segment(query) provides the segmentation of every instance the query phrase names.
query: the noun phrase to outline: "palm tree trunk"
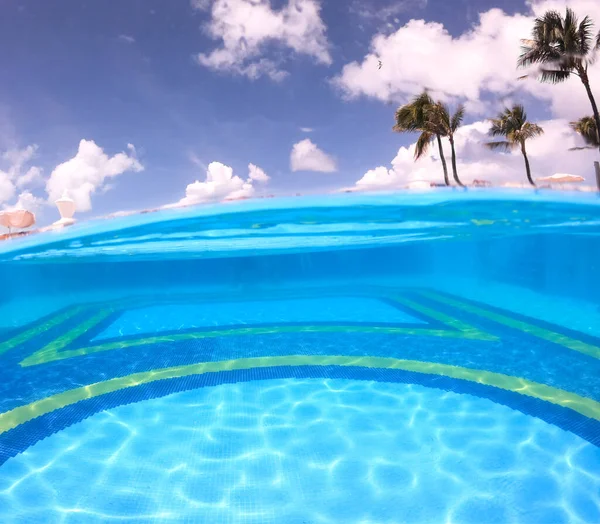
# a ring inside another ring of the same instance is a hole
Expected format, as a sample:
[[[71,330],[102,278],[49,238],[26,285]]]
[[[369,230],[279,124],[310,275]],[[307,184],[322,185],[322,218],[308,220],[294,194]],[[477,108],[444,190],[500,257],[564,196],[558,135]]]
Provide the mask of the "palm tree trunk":
[[[436,134],[439,150],[440,158],[442,163],[444,174],[444,178],[445,184],[446,186],[450,186],[450,182],[449,178],[448,171],[442,144],[441,137],[439,134]]]
[[[594,119],[596,124],[596,129],[598,144],[600,144],[600,114],[592,92],[587,74],[587,71],[583,70],[580,73],[580,77],[585,87],[592,107]],[[600,145],[599,148],[600,151]]]
[[[523,155],[525,162],[526,172],[527,178],[530,184],[535,187],[536,185],[533,179],[532,179],[529,161],[527,155],[525,145],[525,141],[521,142],[521,151]]]
[[[452,135],[451,136],[450,134],[449,139],[451,145],[451,149],[452,157],[451,155],[453,174],[454,179],[459,186],[464,187],[464,185],[460,180],[458,176],[456,162],[456,156],[454,143],[454,139]]]

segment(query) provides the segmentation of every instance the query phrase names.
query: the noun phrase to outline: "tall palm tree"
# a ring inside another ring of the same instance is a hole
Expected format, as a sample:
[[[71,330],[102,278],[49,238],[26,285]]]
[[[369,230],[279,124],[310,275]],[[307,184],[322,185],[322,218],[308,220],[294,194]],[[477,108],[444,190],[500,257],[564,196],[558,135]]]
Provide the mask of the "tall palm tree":
[[[491,119],[491,127],[488,134],[494,137],[506,137],[505,141],[493,141],[485,144],[489,149],[509,151],[519,147],[524,158],[527,178],[531,185],[535,186],[534,180],[532,179],[530,166],[526,150],[526,140],[537,137],[544,133],[543,129],[538,125],[527,121],[527,115],[522,105],[516,104],[510,109],[506,109],[501,113],[495,119]]]
[[[392,129],[397,132],[421,132],[416,144],[415,155],[415,160],[421,158],[428,150],[433,140],[437,140],[438,147],[444,173],[444,179],[446,186],[450,185],[447,167],[441,139],[441,134],[435,129],[433,123],[429,120],[432,114],[431,109],[435,103],[426,91],[414,98],[412,102],[397,109],[395,117],[397,123]]]
[[[588,66],[594,62],[594,53],[600,49],[600,32],[595,36],[593,30],[593,21],[587,16],[579,23],[578,19],[573,10],[567,8],[564,18],[559,12],[552,10],[545,13],[542,17],[535,20],[531,39],[523,40],[522,53],[518,60],[518,65],[523,68],[535,64],[542,64],[540,79],[543,82],[557,83],[565,81],[572,75],[578,76],[583,84],[591,104],[596,125],[598,142],[600,143],[600,114],[589,83]]]
[[[462,123],[465,113],[465,106],[459,105],[453,115],[447,106],[441,102],[437,102],[432,106],[429,120],[433,129],[443,136],[448,138],[451,146],[453,176],[455,181],[459,186],[464,187],[464,185],[461,181],[458,176],[456,161],[455,142],[455,133]]]
[[[572,150],[591,149],[600,148],[600,141],[594,117],[587,116],[570,123],[570,127],[576,132],[581,135],[587,147],[580,147],[572,148]]]

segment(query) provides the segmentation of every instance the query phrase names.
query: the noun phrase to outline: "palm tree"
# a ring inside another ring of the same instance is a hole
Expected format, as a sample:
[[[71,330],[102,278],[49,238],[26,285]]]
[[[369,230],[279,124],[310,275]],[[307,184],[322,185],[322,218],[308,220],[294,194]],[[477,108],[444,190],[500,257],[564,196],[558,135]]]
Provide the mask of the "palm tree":
[[[591,149],[600,148],[600,141],[597,128],[596,123],[593,117],[587,116],[570,123],[570,127],[576,132],[581,135],[587,147],[580,147],[572,148],[571,150]]]
[[[416,144],[415,155],[415,160],[421,158],[428,150],[434,139],[437,140],[441,162],[443,167],[445,184],[449,186],[450,184],[446,162],[441,139],[441,134],[435,129],[430,119],[432,114],[431,109],[435,103],[426,91],[414,98],[412,102],[400,107],[395,114],[396,124],[392,129],[397,132],[421,132]]]
[[[596,127],[598,141],[600,144],[600,115],[590,85],[588,75],[588,66],[594,62],[594,52],[600,50],[600,32],[594,37],[593,30],[593,21],[587,16],[579,23],[573,10],[567,8],[564,18],[556,11],[552,10],[545,13],[542,17],[535,20],[531,40],[523,40],[522,53],[518,60],[518,67],[527,67],[534,64],[542,64],[540,79],[543,82],[557,83],[565,81],[573,74],[579,77],[585,88],[591,104]]]
[[[458,177],[456,161],[455,142],[455,133],[462,123],[465,113],[465,107],[460,104],[454,114],[451,114],[449,108],[441,102],[436,102],[431,109],[431,115],[429,119],[431,127],[437,131],[440,135],[448,138],[451,146],[453,175],[454,179],[459,186],[464,187],[464,185]]]
[[[531,173],[530,166],[526,150],[526,140],[537,137],[544,133],[543,129],[538,125],[527,121],[527,115],[522,105],[516,104],[510,109],[507,108],[494,119],[491,119],[491,127],[488,134],[494,137],[506,137],[505,141],[494,141],[484,144],[489,148],[493,150],[500,150],[509,151],[519,147],[524,158],[527,178],[531,185],[535,186]]]

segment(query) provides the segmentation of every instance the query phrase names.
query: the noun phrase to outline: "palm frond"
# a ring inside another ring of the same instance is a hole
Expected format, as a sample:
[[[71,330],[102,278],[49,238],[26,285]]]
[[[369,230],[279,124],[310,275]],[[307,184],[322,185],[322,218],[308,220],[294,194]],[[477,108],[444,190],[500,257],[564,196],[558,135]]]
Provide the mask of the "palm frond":
[[[527,122],[527,114],[523,105],[521,104],[515,104],[511,110],[507,109],[505,112],[506,114],[510,113],[513,119],[518,122],[522,123]]]
[[[451,130],[450,123],[450,114],[448,106],[439,101],[429,107],[428,120],[430,127],[430,129],[435,130],[442,136],[447,136]]]
[[[550,31],[558,29],[563,26],[563,20],[561,14],[556,10],[549,10],[540,18],[536,19],[536,25],[539,21],[543,24],[546,31],[550,30]],[[569,10],[568,8],[567,14]]]
[[[600,50],[600,31],[599,31],[596,37],[595,49],[598,50]]]
[[[414,132],[422,130],[425,119],[425,113],[427,109],[433,102],[430,96],[425,92],[413,99],[410,103],[400,107],[395,114],[395,119],[396,123],[393,127],[393,130],[397,132]]]
[[[393,128],[394,131],[399,132],[406,132],[415,131],[418,123],[414,109],[408,105],[406,105],[399,108],[398,109],[395,114],[395,119],[396,123]]]
[[[539,42],[539,43],[528,40],[528,44],[521,45],[521,54],[518,59],[518,67],[525,68],[540,63],[545,63],[555,61],[560,59],[560,54],[554,46],[544,42]]]
[[[452,116],[450,123],[450,128],[454,133],[462,123],[465,115],[465,106],[461,104],[457,108],[455,112]]]
[[[517,144],[510,142],[506,141],[498,142],[487,142],[483,145],[489,149],[493,151],[499,150],[507,153],[511,151],[517,147]]]
[[[533,38],[536,42],[550,43],[556,40],[558,36],[562,33],[564,27],[563,23],[563,19],[559,11],[553,10],[549,10],[541,17],[536,19],[534,23]]]
[[[578,47],[579,40],[577,31],[578,21],[576,14],[571,8],[567,7],[566,10],[565,16],[562,23],[562,31],[560,31],[558,41],[562,36],[563,51],[572,50]]]
[[[567,8],[564,17],[558,12],[553,10],[547,12],[541,17],[535,20],[531,38],[522,40],[522,51],[517,63],[519,67],[529,67],[536,64],[545,65],[538,72],[541,82],[558,83],[567,80],[572,73],[578,73],[594,59],[592,52],[594,45],[593,22],[587,15],[580,23],[573,9]],[[596,45],[600,44],[597,35]]]
[[[581,146],[579,147],[573,147],[568,149],[568,151],[572,151],[589,150],[595,150],[598,148],[594,146]]]
[[[563,82],[569,79],[571,72],[572,71],[556,70],[541,68],[540,71],[540,78],[541,82],[546,82],[555,84]]]
[[[484,145],[491,150],[500,150],[505,152],[509,152],[518,146],[518,144],[507,141],[496,141],[494,142],[488,142],[484,144]]]
[[[505,121],[503,118],[499,118],[490,120],[491,124],[490,130],[488,132],[489,135],[493,137],[502,136],[506,136]]]
[[[413,104],[423,107],[424,106],[430,105],[434,103],[433,100],[427,91],[427,89],[420,94],[413,100]]]
[[[598,136],[596,123],[594,118],[590,116],[586,116],[574,122],[570,122],[570,126],[576,133],[580,134],[587,146],[595,148],[600,147],[600,140]]]
[[[538,125],[527,121],[527,114],[523,105],[519,104],[515,104],[512,108],[507,108],[495,118],[490,120],[491,124],[488,135],[494,137],[502,136],[506,138],[506,142],[490,142],[490,144],[499,144],[487,146],[493,149],[503,148],[503,143],[511,144],[511,147],[517,147],[521,145],[529,139],[534,138],[543,134],[543,129]]]
[[[534,45],[523,45],[521,48],[521,53],[518,59],[517,64],[519,68],[525,68],[537,63],[544,62],[544,55],[538,47]]]
[[[419,137],[416,144],[414,157],[416,161],[417,160],[426,154],[432,141],[435,137],[435,134],[424,131]]]
[[[533,123],[527,122],[522,125],[519,135],[519,138],[523,141],[543,135],[544,131],[542,127]]]
[[[578,28],[579,52],[583,57],[588,54],[592,48],[593,44],[593,27],[594,23],[589,16],[585,16]]]

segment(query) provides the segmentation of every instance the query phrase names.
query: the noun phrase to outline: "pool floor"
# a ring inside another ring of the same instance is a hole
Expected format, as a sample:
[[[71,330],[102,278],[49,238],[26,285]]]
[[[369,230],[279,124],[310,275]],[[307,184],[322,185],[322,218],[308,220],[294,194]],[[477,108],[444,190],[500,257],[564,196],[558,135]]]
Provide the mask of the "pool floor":
[[[28,325],[4,332],[0,347],[0,522],[105,522],[310,523],[600,523],[600,340],[586,334],[432,289],[399,289],[374,287],[328,288],[262,294],[133,296],[108,303],[74,304]]]

